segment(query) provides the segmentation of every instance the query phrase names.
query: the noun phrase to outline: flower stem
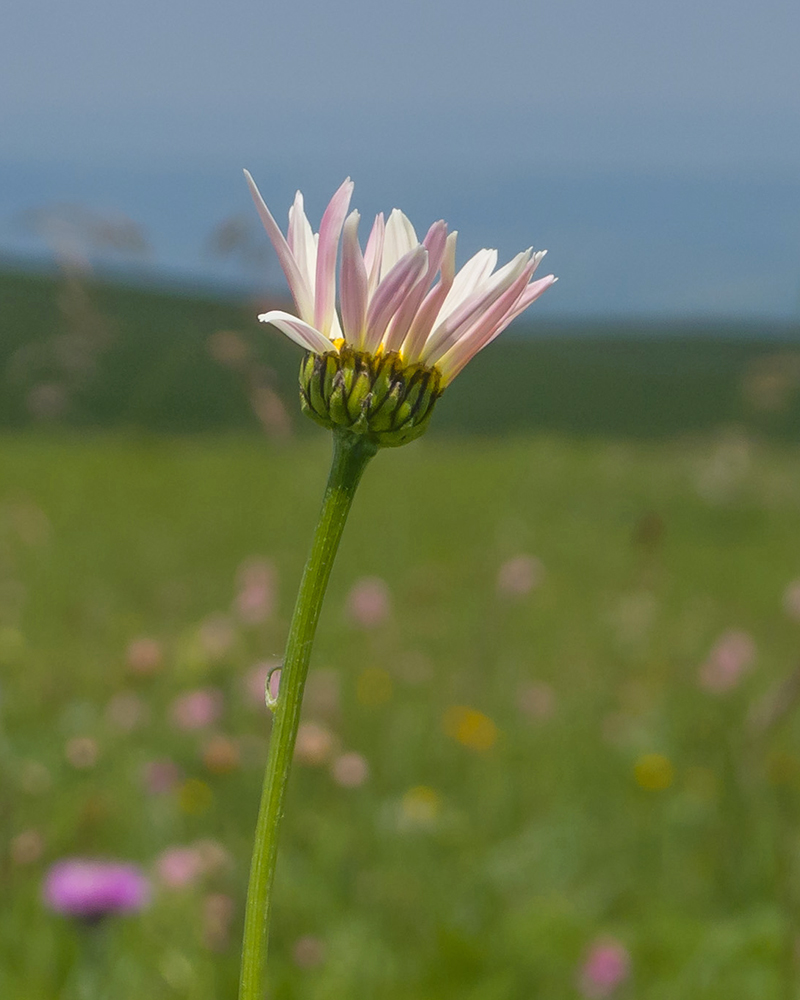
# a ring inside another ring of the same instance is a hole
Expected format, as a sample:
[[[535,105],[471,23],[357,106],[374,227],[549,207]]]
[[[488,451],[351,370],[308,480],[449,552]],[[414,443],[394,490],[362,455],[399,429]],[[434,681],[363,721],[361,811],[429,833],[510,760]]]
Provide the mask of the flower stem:
[[[361,475],[378,448],[363,437],[346,432],[334,432],[333,460],[311,549],[304,571],[292,619],[282,670],[257,823],[248,890],[242,956],[239,1000],[262,1000],[271,901],[280,823],[283,814],[284,800],[298,728],[303,694],[314,636],[328,580],[345,524]]]

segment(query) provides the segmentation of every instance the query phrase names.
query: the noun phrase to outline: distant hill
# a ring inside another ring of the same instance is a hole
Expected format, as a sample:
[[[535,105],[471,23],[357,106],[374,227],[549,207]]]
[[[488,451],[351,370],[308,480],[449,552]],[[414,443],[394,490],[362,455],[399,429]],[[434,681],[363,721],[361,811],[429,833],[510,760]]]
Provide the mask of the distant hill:
[[[0,271],[0,428],[58,425],[166,433],[256,429],[261,425],[274,437],[314,431],[300,415],[295,390],[300,351],[274,331],[260,327],[255,316],[266,304],[85,281],[79,274],[57,277]],[[515,327],[479,356],[448,391],[439,408],[433,433],[509,434],[538,428],[575,434],[655,438],[704,431],[720,426],[737,426],[775,438],[800,439],[800,327],[707,323],[658,324],[560,323],[541,321]]]

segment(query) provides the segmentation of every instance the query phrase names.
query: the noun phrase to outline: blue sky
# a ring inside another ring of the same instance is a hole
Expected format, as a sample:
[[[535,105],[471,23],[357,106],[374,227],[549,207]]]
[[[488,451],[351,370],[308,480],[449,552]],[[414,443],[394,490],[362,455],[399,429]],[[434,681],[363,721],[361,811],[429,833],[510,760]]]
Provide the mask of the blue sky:
[[[247,164],[281,216],[296,185],[308,190],[313,214],[346,173],[357,181],[355,204],[367,212],[398,205],[440,215],[457,203],[466,248],[472,231],[512,253],[517,239],[550,246],[552,267],[566,278],[553,309],[569,309],[571,276],[576,311],[627,311],[723,312],[728,292],[719,293],[718,276],[738,270],[761,289],[750,311],[789,316],[799,300],[800,254],[800,7],[796,0],[766,0],[757,8],[738,0],[674,0],[669,4],[627,0],[538,2],[453,0],[383,4],[363,1],[279,3],[140,0],[135,3],[31,0],[8,7],[0,43],[0,248],[24,246],[12,219],[27,207],[76,199],[137,217],[151,234],[159,264],[188,272],[203,268],[190,244],[228,212],[248,211],[239,172]],[[615,302],[580,262],[586,257],[612,272],[639,267],[641,280]],[[615,217],[589,199],[610,200],[629,177],[632,209]],[[584,206],[585,226],[552,218],[554,203]],[[701,234],[719,231],[720,256],[715,257]],[[700,266],[710,268],[704,288],[690,286]],[[655,295],[660,274],[673,289],[671,296]],[[741,297],[727,309],[738,313],[754,300]],[[708,196],[730,189],[730,202]],[[665,217],[664,205],[672,198],[675,212]]]

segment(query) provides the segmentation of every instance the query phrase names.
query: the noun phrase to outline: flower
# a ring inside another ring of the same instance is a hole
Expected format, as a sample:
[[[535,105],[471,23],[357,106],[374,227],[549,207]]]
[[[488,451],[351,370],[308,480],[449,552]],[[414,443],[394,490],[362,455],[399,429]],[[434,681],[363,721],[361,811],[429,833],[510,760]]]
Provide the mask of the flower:
[[[195,882],[202,873],[202,862],[198,851],[190,846],[173,846],[164,850],[158,857],[156,861],[156,871],[161,882],[169,888],[178,889],[190,885]]]
[[[256,625],[268,619],[271,615],[275,606],[276,574],[274,566],[266,560],[252,559],[242,564],[237,574],[239,585],[239,590],[235,599],[235,610],[240,620],[249,625]]]
[[[378,577],[364,577],[357,581],[348,594],[346,608],[348,616],[355,625],[365,629],[373,628],[383,623],[389,616],[391,612],[391,602],[389,589],[384,580]]]
[[[446,710],[443,717],[443,729],[446,734],[467,748],[479,751],[486,751],[491,749],[496,743],[498,736],[498,728],[492,719],[478,710],[467,706],[453,705]]]
[[[329,761],[334,752],[335,746],[335,736],[326,726],[310,721],[300,724],[295,747],[295,757],[299,763],[309,766],[321,766]]]
[[[581,994],[589,1000],[599,1000],[612,996],[620,985],[630,977],[630,956],[624,945],[611,938],[597,940],[590,948],[580,971],[579,982]]]
[[[746,673],[752,668],[757,652],[754,640],[748,633],[740,630],[729,630],[719,637],[698,673],[698,681],[701,687],[711,694],[724,694],[734,689]]]
[[[131,642],[128,646],[126,656],[129,669],[135,674],[148,675],[157,671],[163,662],[163,651],[161,645],[157,640],[147,637],[139,637]]]
[[[231,866],[230,855],[223,845],[211,839],[197,840],[192,845],[174,845],[165,849],[156,859],[155,868],[159,881],[168,888],[179,889],[193,885],[201,878]]]
[[[648,791],[664,791],[673,784],[675,775],[673,764],[668,757],[659,753],[644,753],[636,761],[634,767],[634,774],[637,784],[642,788]]]
[[[497,591],[501,596],[514,598],[524,596],[541,583],[544,576],[544,568],[542,564],[537,558],[522,554],[508,560],[501,566],[497,576],[496,587]]]
[[[349,752],[336,757],[331,766],[331,775],[336,784],[345,788],[355,788],[363,785],[369,776],[369,764],[363,756],[355,752]]]
[[[172,704],[170,711],[172,722],[178,728],[184,730],[195,730],[205,728],[217,721],[223,710],[223,693],[216,688],[195,689],[178,697]]]
[[[286,238],[278,227],[249,173],[244,171],[254,202],[284,270],[298,315],[275,309],[259,316],[310,352],[301,372],[303,409],[326,427],[342,427],[370,437],[377,445],[399,445],[424,432],[438,396],[466,364],[556,280],[552,274],[533,282],[532,277],[545,252],[524,251],[496,271],[497,251],[481,249],[457,273],[455,265],[456,237],[441,220],[432,225],[421,243],[406,215],[394,208],[387,221],[378,214],[363,252],[358,240],[359,212],[348,212],[353,186],[349,178],[336,191],[322,217],[319,234],[314,234],[305,214],[302,194],[298,191],[290,211]],[[336,268],[341,239],[341,262],[337,303]]]
[[[146,790],[153,795],[165,794],[171,791],[179,784],[183,777],[181,769],[175,762],[167,758],[163,758],[147,762],[142,771],[142,780]]]
[[[149,902],[150,890],[149,881],[137,866],[127,863],[69,857],[58,862],[50,868],[45,879],[43,894],[46,904],[57,913],[92,921],[112,913],[134,912],[143,908]]]

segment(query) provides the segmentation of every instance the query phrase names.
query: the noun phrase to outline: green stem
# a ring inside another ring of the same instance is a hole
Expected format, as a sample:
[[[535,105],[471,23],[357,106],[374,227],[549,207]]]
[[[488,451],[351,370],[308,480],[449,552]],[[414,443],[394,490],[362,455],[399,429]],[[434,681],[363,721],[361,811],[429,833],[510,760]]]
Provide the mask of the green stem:
[[[328,580],[347,517],[362,473],[378,448],[363,437],[346,432],[334,432],[334,449],[332,465],[309,557],[302,578],[291,624],[281,675],[254,843],[246,909],[239,1000],[262,1000],[271,901],[280,823],[283,814],[285,793],[298,729],[303,694],[314,636]]]

